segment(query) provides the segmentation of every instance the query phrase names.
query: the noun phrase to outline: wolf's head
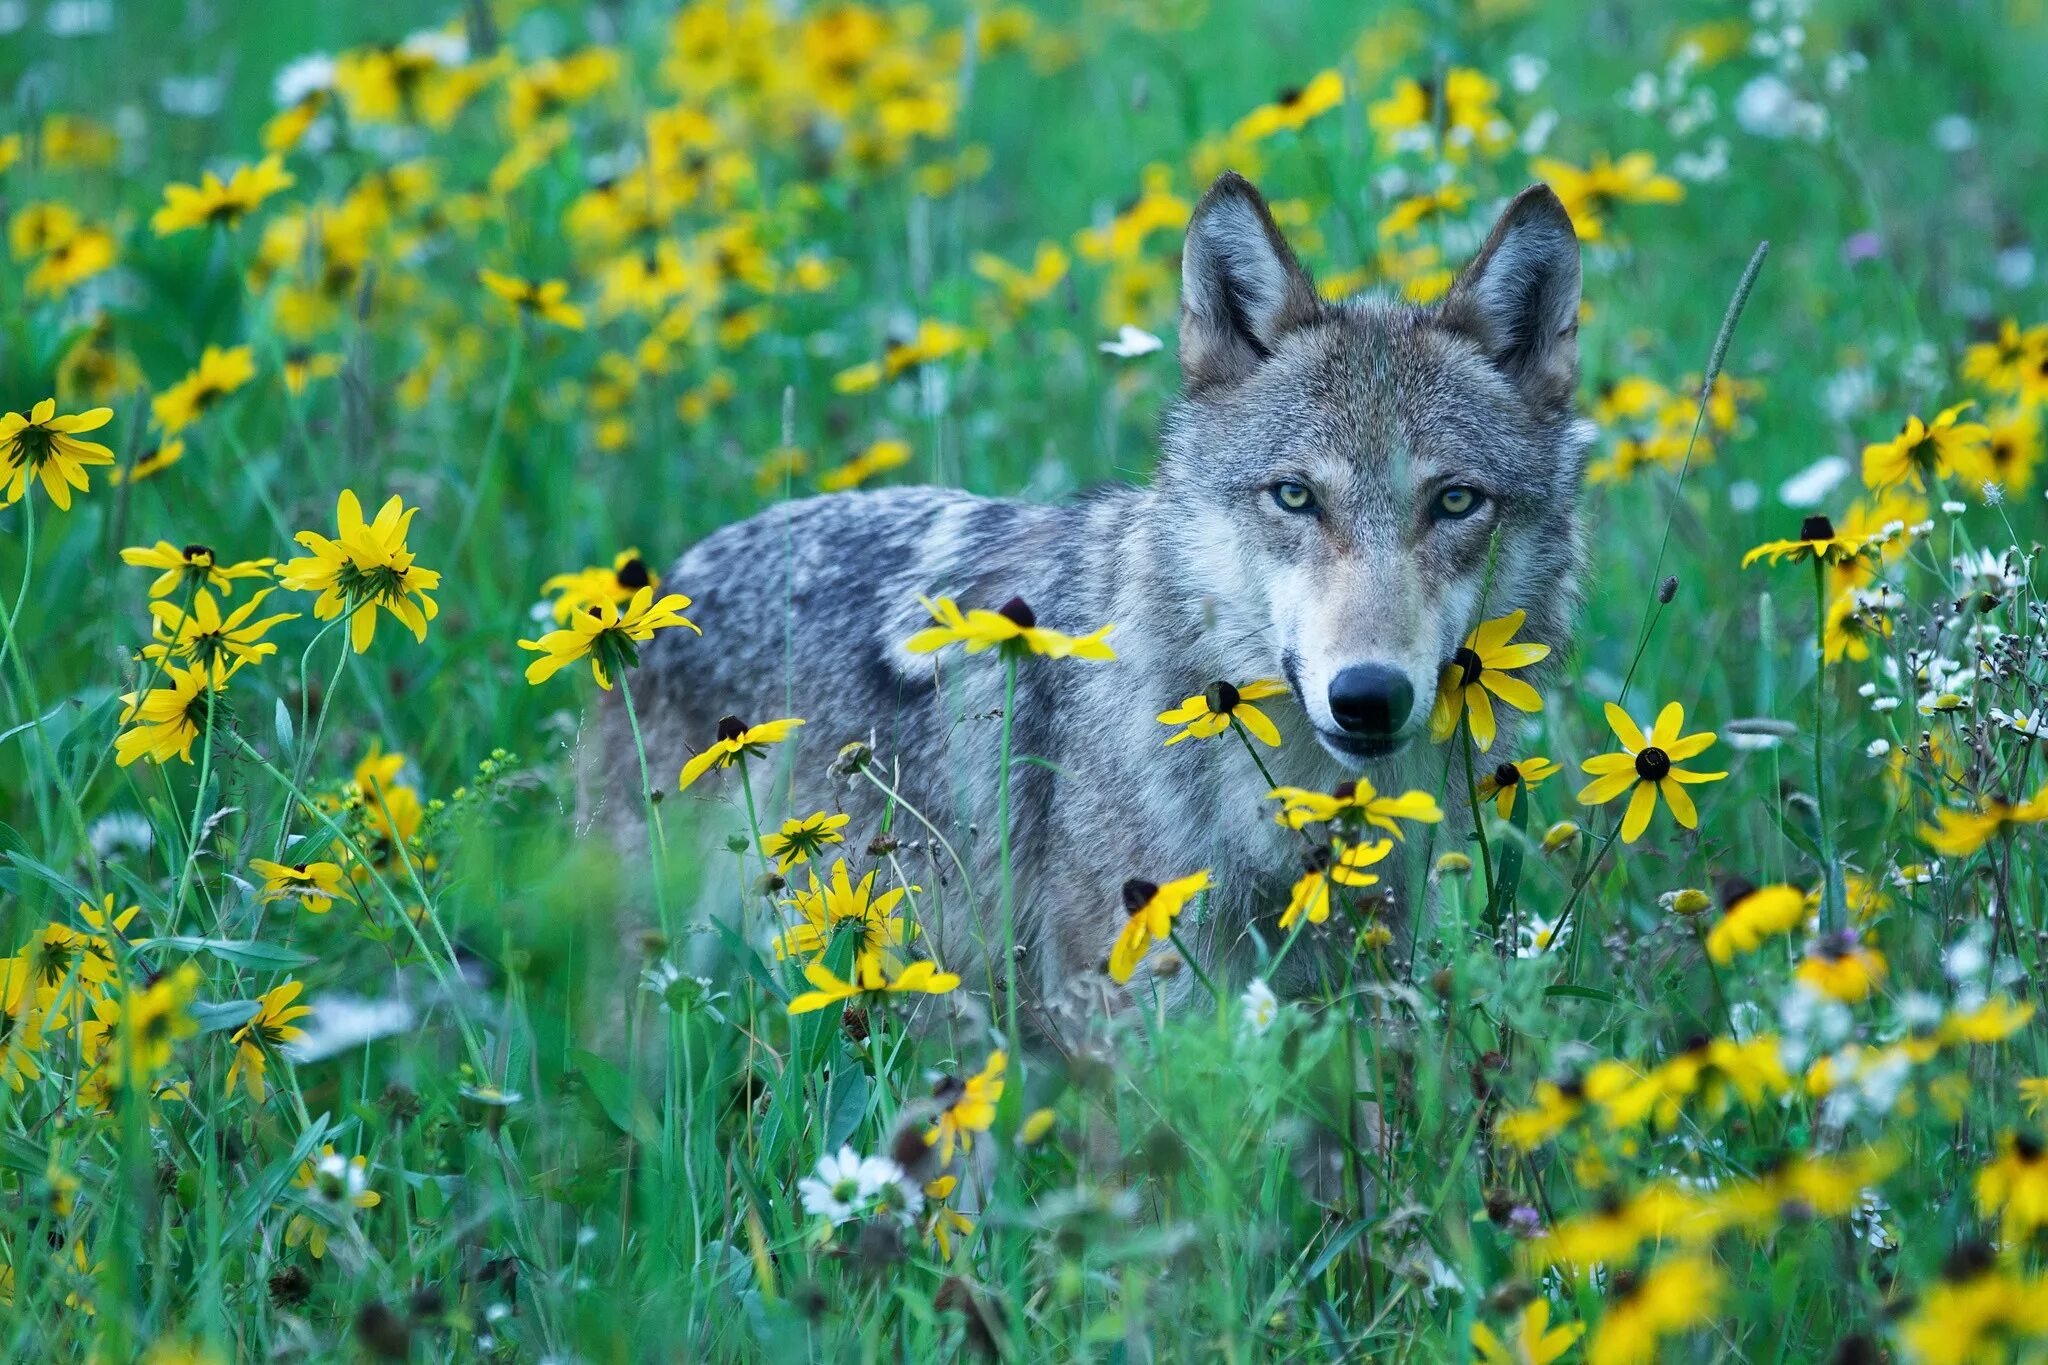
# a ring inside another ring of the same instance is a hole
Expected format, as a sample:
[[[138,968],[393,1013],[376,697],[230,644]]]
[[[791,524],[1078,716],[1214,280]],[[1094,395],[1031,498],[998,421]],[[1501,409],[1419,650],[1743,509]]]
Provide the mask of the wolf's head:
[[[1164,550],[1181,585],[1203,602],[1228,665],[1245,677],[1284,673],[1327,750],[1347,763],[1388,754],[1425,727],[1441,671],[1483,613],[1529,612],[1522,637],[1561,644],[1574,608],[1580,553],[1577,511],[1589,427],[1574,417],[1580,278],[1578,243],[1569,217],[1547,186],[1530,187],[1509,204],[1484,246],[1437,306],[1423,307],[1375,296],[1326,303],[1286,243],[1257,191],[1237,174],[1223,175],[1194,210],[1184,252],[1179,352],[1185,393],[1168,418],[1156,487],[1172,527]]]

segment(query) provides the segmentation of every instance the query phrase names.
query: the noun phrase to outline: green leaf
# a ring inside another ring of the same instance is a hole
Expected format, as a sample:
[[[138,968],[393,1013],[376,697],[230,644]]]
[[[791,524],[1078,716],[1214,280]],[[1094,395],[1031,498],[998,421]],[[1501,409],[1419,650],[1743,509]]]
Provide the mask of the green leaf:
[[[286,970],[303,967],[318,960],[315,956],[256,940],[236,940],[180,935],[137,940],[136,947],[183,949],[190,952],[203,951],[232,964],[260,970]]]
[[[221,1032],[238,1028],[256,1015],[261,1008],[260,1002],[254,1001],[197,1002],[190,1007],[190,1012],[199,1025],[199,1032],[203,1034]]]
[[[1611,993],[1583,985],[1565,983],[1552,985],[1544,989],[1545,997],[1557,997],[1579,999],[1611,1005],[1620,1005],[1630,1003]]]
[[[856,1065],[842,1065],[835,1070],[828,1088],[825,1107],[826,1121],[823,1145],[824,1150],[834,1150],[850,1137],[866,1110],[871,1088],[867,1074]]]
[[[591,1093],[612,1123],[622,1131],[644,1143],[656,1142],[659,1137],[659,1124],[644,1098],[634,1092],[629,1080],[620,1069],[607,1060],[590,1051],[571,1049],[567,1058],[587,1084]]]
[[[241,1245],[289,1183],[301,1164],[310,1158],[329,1134],[331,1121],[323,1113],[312,1121],[289,1154],[260,1171],[235,1202],[220,1240],[223,1246]]]
[[[274,721],[274,730],[280,758],[289,761],[294,755],[296,739],[295,727],[289,710],[281,696],[275,702]]]

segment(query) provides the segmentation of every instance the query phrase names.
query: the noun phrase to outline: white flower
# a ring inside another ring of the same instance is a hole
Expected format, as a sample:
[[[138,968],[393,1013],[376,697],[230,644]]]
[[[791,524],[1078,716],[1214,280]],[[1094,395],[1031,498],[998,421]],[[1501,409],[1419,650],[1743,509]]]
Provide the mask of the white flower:
[[[1889,754],[1891,749],[1890,742],[1881,738],[1871,741],[1866,748],[1866,756],[1873,759],[1883,758]]]
[[[798,1188],[805,1210],[812,1215],[826,1218],[835,1225],[851,1219],[866,1209],[888,1186],[900,1184],[904,1179],[903,1170],[893,1161],[879,1156],[861,1157],[849,1146],[842,1146],[837,1153],[821,1157],[813,1175],[800,1180]]]
[[[1996,706],[1990,709],[1990,716],[1997,724],[2025,738],[2034,739],[2048,732],[2048,711],[2038,708],[2030,713],[2008,713]]]
[[[1943,501],[1940,505],[1940,510],[1948,515],[1959,516],[1967,512],[1967,505],[1959,500],[1950,499]]]
[[[1120,328],[1116,339],[1099,343],[1098,349],[1104,353],[1123,359],[1130,359],[1147,355],[1162,349],[1164,343],[1155,335],[1133,325],[1125,324]]]
[[[1525,94],[1531,93],[1539,87],[1549,70],[1548,64],[1542,57],[1526,53],[1514,53],[1507,58],[1505,68],[1510,86],[1518,93]]]
[[[368,1190],[368,1163],[334,1152],[319,1156],[314,1165],[314,1177],[308,1189],[310,1196],[317,1200],[339,1206],[350,1205]]]
[[[727,1021],[716,1005],[717,1001],[729,998],[729,992],[713,992],[710,978],[690,975],[668,960],[662,959],[646,967],[641,974],[641,988],[657,998],[664,1013],[683,1015],[701,1011],[721,1024]]]
[[[410,1003],[398,998],[377,1000],[348,995],[324,995],[310,1002],[315,1012],[306,1022],[303,1036],[287,1044],[282,1051],[296,1064],[305,1065],[346,1052],[378,1039],[407,1032],[414,1027],[415,1015]]]
[[[1817,460],[1781,484],[1778,490],[1779,501],[1789,508],[1804,509],[1818,506],[1851,470],[1848,462],[1840,456],[1829,455]]]
[[[1269,1029],[1278,1013],[1278,1001],[1270,986],[1262,979],[1254,979],[1246,988],[1240,1000],[1246,1028],[1255,1036],[1263,1036]]]
[[[295,59],[279,71],[273,80],[273,96],[278,107],[294,106],[311,93],[332,89],[335,80],[336,62],[331,55],[316,52]]]

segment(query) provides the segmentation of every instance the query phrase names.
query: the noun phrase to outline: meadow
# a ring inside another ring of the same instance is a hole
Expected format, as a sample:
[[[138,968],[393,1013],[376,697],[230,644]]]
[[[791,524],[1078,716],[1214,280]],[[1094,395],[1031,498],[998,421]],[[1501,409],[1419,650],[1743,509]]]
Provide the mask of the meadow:
[[[283,6],[0,0],[0,1017],[0,1355],[17,1360],[913,1360],[2048,1361],[2048,792],[2043,488],[2048,12],[2037,0],[1371,4],[1103,0],[898,7],[729,0]],[[1171,398],[1181,230],[1222,169],[1255,179],[1324,291],[1439,299],[1511,194],[1540,179],[1559,191],[1583,243],[1589,584],[1580,630],[1511,754],[1480,717],[1527,700],[1478,619],[1485,680],[1447,672],[1425,791],[1268,794],[1248,679],[1188,679],[1196,742],[1249,750],[1235,821],[1290,820],[1319,850],[1248,977],[1200,961],[1200,889],[1170,883],[1136,913],[1104,976],[1196,974],[1188,1010],[1141,994],[1062,1045],[1029,1038],[919,946],[920,886],[951,853],[908,808],[867,829],[780,800],[797,764],[886,784],[887,745],[765,726],[647,779],[659,836],[626,852],[579,820],[577,745],[605,687],[631,693],[638,648],[691,614],[668,565],[696,538],[789,497],[924,481],[1043,501],[1148,473]],[[1307,998],[1278,997],[1264,977],[1306,935],[1346,967]]]

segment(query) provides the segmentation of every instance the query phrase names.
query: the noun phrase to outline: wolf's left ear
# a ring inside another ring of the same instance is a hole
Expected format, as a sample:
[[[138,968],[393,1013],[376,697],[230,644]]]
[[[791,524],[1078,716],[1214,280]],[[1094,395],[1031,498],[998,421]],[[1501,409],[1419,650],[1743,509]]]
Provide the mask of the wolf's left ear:
[[[1183,252],[1179,357],[1188,392],[1238,382],[1269,356],[1281,336],[1315,317],[1322,306],[1310,277],[1289,248],[1258,191],[1240,175],[1227,171],[1215,182],[1193,211]]]
[[[1547,184],[1527,187],[1507,207],[1483,247],[1449,290],[1440,315],[1443,324],[1470,335],[1540,413],[1567,409],[1576,386],[1578,363],[1577,337],[1581,283],[1579,244],[1569,215]]]

